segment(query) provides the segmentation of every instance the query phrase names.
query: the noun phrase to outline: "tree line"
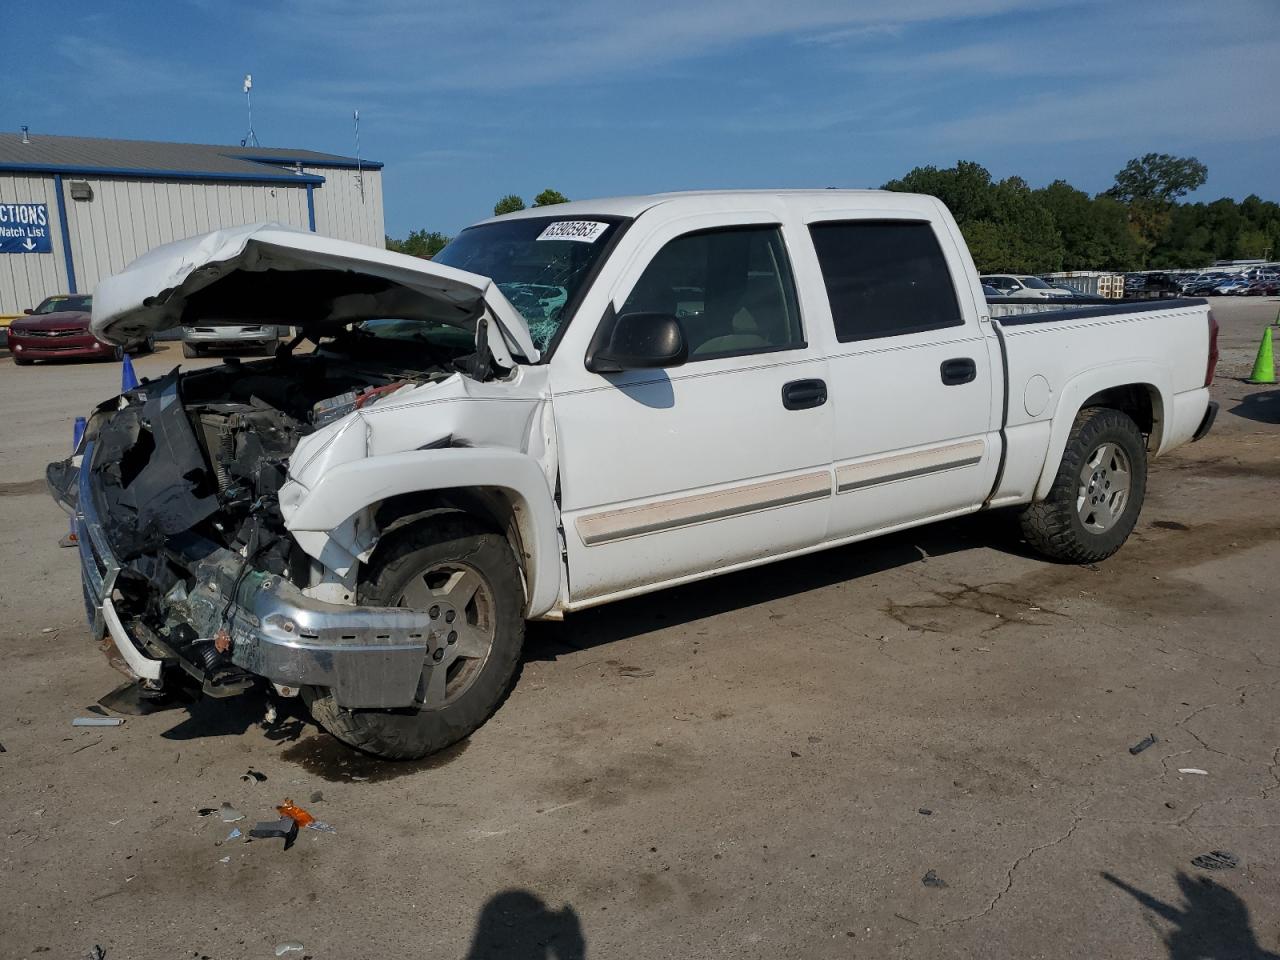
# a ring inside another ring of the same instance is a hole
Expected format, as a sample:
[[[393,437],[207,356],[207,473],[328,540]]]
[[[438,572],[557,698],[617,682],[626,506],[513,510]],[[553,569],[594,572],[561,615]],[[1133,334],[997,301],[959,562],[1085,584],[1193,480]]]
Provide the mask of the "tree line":
[[[1280,258],[1280,204],[1251,195],[1240,202],[1227,197],[1208,203],[1184,203],[1182,198],[1205,183],[1209,171],[1197,158],[1152,153],[1128,162],[1109,189],[1093,196],[1060,180],[1035,190],[1017,175],[997,181],[978,162],[960,161],[952,168],[916,167],[901,178],[885,183],[882,189],[930,194],[942,200],[954,214],[980,272],[1044,273],[1065,270],[1127,271],[1140,269],[1191,268],[1211,265],[1215,260]],[[451,239],[438,231],[415,230],[402,240],[386,237],[386,248],[418,256],[432,257]],[[495,203],[495,216],[525,209],[524,199],[511,193]],[[566,202],[567,196],[548,188],[533,198],[533,208]]]
[[[1181,198],[1207,181],[1207,167],[1193,157],[1149,154],[1126,163],[1110,189],[1092,196],[1060,179],[1036,190],[1016,175],[997,181],[978,163],[962,161],[952,168],[917,167],[900,179],[886,183],[883,189],[924,193],[939,197],[954,213],[980,272],[1044,273],[1065,270],[1125,270],[1191,268],[1210,265],[1216,260],[1280,257],[1280,204],[1251,195],[1239,202],[1227,197],[1208,203],[1182,203]]]

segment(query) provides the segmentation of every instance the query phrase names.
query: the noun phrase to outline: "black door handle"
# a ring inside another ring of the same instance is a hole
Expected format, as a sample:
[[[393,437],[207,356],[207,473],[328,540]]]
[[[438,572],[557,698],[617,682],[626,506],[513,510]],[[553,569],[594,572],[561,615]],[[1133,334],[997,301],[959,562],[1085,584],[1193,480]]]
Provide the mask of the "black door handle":
[[[976,377],[976,364],[972,358],[956,358],[943,361],[940,367],[941,380],[944,385],[958,385],[973,381]]]
[[[785,384],[782,389],[782,399],[784,407],[789,410],[798,410],[814,408],[823,405],[827,399],[827,388],[825,382],[820,379],[805,379],[790,382]]]

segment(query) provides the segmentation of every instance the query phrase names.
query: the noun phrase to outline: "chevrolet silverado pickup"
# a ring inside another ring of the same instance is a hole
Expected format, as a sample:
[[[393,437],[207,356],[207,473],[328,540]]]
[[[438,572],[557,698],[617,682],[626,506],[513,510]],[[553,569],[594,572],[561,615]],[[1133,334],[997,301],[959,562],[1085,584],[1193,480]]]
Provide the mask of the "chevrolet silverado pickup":
[[[193,677],[208,695],[228,696],[256,687],[304,699],[316,721],[349,745],[390,759],[423,756],[468,736],[496,711],[517,675],[525,623],[958,515],[999,508],[1018,510],[1026,540],[1051,560],[1081,563],[1110,557],[1130,535],[1144,500],[1148,462],[1210,429],[1217,327],[1203,299],[1027,309],[996,319],[955,221],[938,199],[885,191],[695,192],[577,202],[496,217],[466,229],[431,262],[267,223],[224,230],[156,248],[96,289],[92,331],[120,345],[181,324],[287,322],[298,332],[268,359],[167,374],[98,406],[73,457],[49,466],[50,489],[75,519],[87,615],[95,638],[150,693]]]

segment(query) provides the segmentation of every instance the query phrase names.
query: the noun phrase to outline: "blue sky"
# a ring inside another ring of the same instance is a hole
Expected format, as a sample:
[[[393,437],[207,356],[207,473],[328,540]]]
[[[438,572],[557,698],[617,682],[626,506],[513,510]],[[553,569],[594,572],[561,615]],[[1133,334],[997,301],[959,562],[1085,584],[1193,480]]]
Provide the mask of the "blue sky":
[[[0,105],[4,128],[60,134],[237,143],[247,130],[241,78],[254,74],[254,124],[262,144],[352,153],[351,109],[360,108],[362,154],[384,162],[387,231],[398,236],[417,226],[451,232],[489,213],[497,196],[554,187],[573,198],[706,187],[875,186],[916,166],[976,159],[999,177],[1017,173],[1038,186],[1060,177],[1090,192],[1105,189],[1128,158],[1150,151],[1195,155],[1209,165],[1209,180],[1196,199],[1256,194],[1280,201],[1280,0],[728,0],[563,0],[359,0],[179,0],[115,3],[6,4],[6,49],[23,53],[10,61]]]

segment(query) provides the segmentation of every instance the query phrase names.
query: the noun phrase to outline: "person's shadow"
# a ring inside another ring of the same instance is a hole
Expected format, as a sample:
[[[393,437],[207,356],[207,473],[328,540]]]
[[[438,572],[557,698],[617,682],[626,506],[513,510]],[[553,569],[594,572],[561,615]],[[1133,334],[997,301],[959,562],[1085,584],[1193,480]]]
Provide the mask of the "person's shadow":
[[[1206,877],[1193,877],[1179,871],[1176,878],[1185,902],[1182,908],[1164,902],[1103,871],[1103,878],[1128,893],[1141,904],[1164,919],[1178,926],[1164,937],[1170,960],[1280,960],[1280,955],[1262,948],[1252,931],[1248,908],[1234,892]]]
[[[466,960],[586,960],[586,945],[578,915],[568,904],[561,911],[551,911],[539,897],[528,891],[513,889],[498,893],[487,902],[481,911]]]

